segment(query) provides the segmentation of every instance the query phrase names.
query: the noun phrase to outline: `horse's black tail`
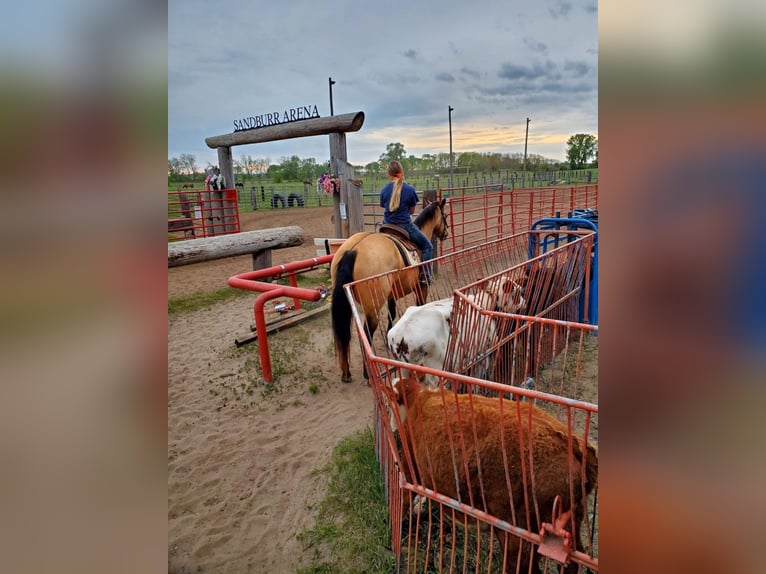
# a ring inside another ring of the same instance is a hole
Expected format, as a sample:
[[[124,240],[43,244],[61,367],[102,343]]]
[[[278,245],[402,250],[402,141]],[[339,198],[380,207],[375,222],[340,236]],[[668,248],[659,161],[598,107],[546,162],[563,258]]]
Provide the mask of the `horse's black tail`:
[[[337,356],[347,357],[351,336],[351,326],[352,310],[343,288],[346,283],[353,281],[353,271],[357,254],[353,249],[343,253],[335,274],[331,306],[332,326],[335,343],[335,352]]]

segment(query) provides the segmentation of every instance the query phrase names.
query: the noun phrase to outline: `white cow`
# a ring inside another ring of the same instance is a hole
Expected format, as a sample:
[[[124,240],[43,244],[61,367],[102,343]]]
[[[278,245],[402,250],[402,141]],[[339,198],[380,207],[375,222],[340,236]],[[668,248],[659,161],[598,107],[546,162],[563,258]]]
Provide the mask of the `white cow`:
[[[450,331],[449,323],[454,299],[450,297],[421,305],[408,307],[398,321],[392,326],[387,335],[388,346],[392,354],[399,360],[412,364],[425,366],[437,369],[442,369],[444,362]],[[429,385],[434,386],[439,382],[434,375],[426,375],[425,380]]]
[[[404,362],[443,370],[450,334],[450,322],[453,304],[452,297],[417,306],[408,307],[398,321],[389,331],[387,337],[388,346],[393,356]],[[501,277],[488,283],[486,289],[468,297],[482,308],[493,311],[514,312],[522,308],[524,304],[520,287],[508,278]],[[494,333],[494,322],[486,316],[482,316],[480,325],[476,325],[477,332],[488,330],[490,334]],[[492,373],[488,358],[483,368],[476,375],[486,379]],[[439,382],[435,375],[425,375],[425,382],[434,388]]]

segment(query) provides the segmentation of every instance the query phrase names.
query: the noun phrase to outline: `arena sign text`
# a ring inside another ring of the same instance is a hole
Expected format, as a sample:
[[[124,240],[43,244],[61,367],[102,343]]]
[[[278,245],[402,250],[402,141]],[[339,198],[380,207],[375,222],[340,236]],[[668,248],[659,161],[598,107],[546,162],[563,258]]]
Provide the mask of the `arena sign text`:
[[[280,112],[267,113],[248,117],[233,121],[235,128],[235,132],[253,129],[307,119],[320,117],[316,105],[311,106],[286,109],[280,115]]]

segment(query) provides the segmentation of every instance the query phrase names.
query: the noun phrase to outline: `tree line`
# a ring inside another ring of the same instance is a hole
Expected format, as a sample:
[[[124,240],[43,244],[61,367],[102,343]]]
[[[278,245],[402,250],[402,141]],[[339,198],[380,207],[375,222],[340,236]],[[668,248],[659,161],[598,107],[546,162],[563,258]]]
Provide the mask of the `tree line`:
[[[560,162],[535,154],[528,154],[525,167],[523,153],[465,152],[453,154],[453,172],[463,174],[504,170],[523,171],[540,171],[562,169],[579,169],[598,166],[598,146],[596,137],[590,134],[575,134],[567,140],[567,162]],[[233,161],[235,177],[239,180],[252,179],[258,175],[277,183],[288,181],[314,181],[324,173],[329,171],[329,162],[317,163],[316,158],[301,158],[295,155],[282,157],[278,163],[272,163],[272,159],[243,155]],[[399,142],[391,142],[377,160],[354,168],[370,177],[383,177],[388,163],[394,159],[401,162],[407,175],[449,173],[450,167],[450,153],[424,154],[419,157],[407,153],[404,145]],[[168,181],[193,181],[205,172],[197,165],[195,156],[191,154],[183,154],[168,159]]]

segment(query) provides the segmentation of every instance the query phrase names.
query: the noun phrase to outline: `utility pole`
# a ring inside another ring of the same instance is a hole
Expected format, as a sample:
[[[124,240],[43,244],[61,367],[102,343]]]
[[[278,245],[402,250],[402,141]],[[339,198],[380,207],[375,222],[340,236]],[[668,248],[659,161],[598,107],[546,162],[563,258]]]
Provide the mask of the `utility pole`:
[[[452,106],[448,106],[449,128],[450,153],[450,187],[453,187],[452,176],[453,178],[453,152],[452,137],[451,114],[454,109]]]
[[[330,77],[328,78],[329,86],[330,110],[330,115],[332,116],[334,115],[333,106],[332,87],[336,82]]]
[[[531,120],[528,116],[526,119],[526,133],[525,138],[524,161],[523,172],[524,184],[522,185],[526,185],[526,180],[527,158],[527,148],[528,138],[529,124]]]

